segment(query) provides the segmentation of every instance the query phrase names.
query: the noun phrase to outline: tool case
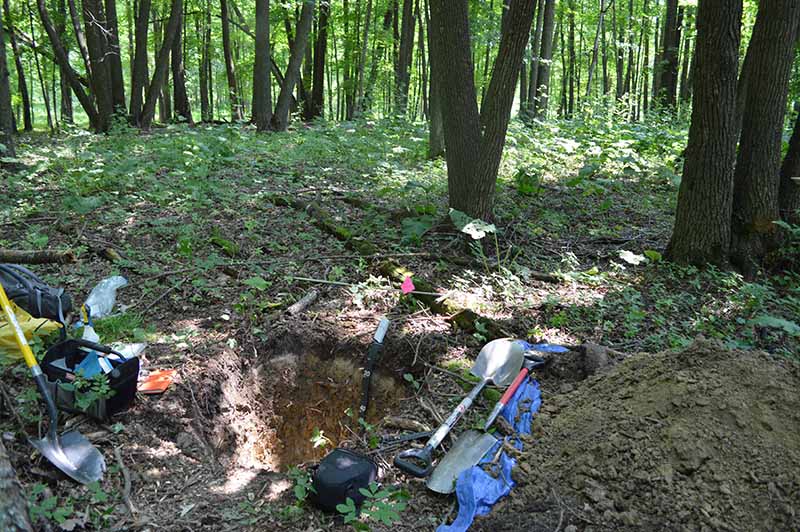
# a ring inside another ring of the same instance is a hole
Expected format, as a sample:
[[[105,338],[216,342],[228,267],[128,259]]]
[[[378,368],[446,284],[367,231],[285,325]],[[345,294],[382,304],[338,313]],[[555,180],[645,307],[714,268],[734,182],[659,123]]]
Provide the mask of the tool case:
[[[127,357],[107,346],[81,339],[65,339],[55,344],[48,349],[41,364],[42,371],[46,377],[48,388],[58,408],[69,412],[82,413],[100,421],[106,421],[114,414],[128,408],[135,397],[140,366],[138,357]],[[74,383],[80,371],[81,364],[88,357],[99,355],[104,359],[103,363],[109,371],[104,370],[111,392],[110,397],[96,399],[86,408],[80,409],[76,401],[76,394],[83,393],[75,388]]]

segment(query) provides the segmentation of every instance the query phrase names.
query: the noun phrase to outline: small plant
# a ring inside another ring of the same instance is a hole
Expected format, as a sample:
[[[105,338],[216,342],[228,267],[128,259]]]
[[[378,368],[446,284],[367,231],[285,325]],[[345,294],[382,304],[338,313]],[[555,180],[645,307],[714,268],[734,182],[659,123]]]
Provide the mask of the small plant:
[[[316,493],[311,481],[310,473],[295,466],[290,468],[287,474],[294,483],[293,491],[296,501],[295,505],[300,508],[310,493]]]
[[[415,390],[419,390],[421,388],[421,384],[417,381],[411,373],[405,373],[403,376],[404,380],[409,383],[413,386]]]
[[[314,448],[323,448],[327,446],[332,443],[330,439],[324,435],[324,431],[317,428],[314,428],[312,436],[310,440]]]
[[[400,521],[400,514],[407,506],[408,495],[404,491],[381,488],[377,483],[373,482],[366,488],[360,488],[359,492],[366,498],[361,508],[360,517],[359,511],[352,498],[348,497],[345,504],[337,504],[337,511],[343,515],[345,524],[351,524],[355,530],[364,531],[370,530],[369,524],[359,519],[372,520],[387,526],[391,526]]]
[[[359,418],[358,423],[363,428],[369,447],[374,449],[378,446],[380,442],[380,438],[376,431],[375,426],[369,423],[363,418]]]
[[[59,383],[59,386],[66,391],[72,391],[75,395],[75,408],[86,411],[97,401],[107,399],[115,395],[116,391],[112,389],[105,374],[99,373],[89,378],[85,378],[79,370],[74,381],[70,383]]]

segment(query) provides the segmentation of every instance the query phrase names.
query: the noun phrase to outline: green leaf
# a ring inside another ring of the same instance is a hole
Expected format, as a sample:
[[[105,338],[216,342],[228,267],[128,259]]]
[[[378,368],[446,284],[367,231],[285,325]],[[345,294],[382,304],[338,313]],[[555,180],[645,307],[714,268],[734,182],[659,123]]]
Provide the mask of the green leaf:
[[[263,291],[270,287],[272,283],[266,280],[259,276],[255,276],[245,280],[242,283],[253,288],[259,291]]]
[[[660,262],[662,259],[662,254],[657,251],[653,250],[646,250],[645,249],[644,254],[647,258],[653,262]]]

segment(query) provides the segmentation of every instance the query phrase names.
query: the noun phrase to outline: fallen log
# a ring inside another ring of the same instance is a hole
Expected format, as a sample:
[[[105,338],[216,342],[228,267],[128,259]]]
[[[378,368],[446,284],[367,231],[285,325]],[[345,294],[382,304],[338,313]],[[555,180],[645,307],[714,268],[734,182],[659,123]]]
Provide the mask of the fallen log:
[[[22,494],[20,485],[10,461],[1,437],[0,440],[0,530],[11,532],[29,532],[33,530],[29,519],[27,503]]]
[[[74,251],[68,249],[63,251],[55,250],[22,250],[0,249],[0,263],[25,264],[53,264],[51,263],[63,264],[74,263],[77,259]]]
[[[408,277],[412,277],[417,291],[429,294],[413,294],[435,313],[447,316],[449,321],[457,327],[468,332],[478,331],[488,340],[510,336],[508,332],[497,322],[489,318],[481,316],[473,311],[462,307],[444,297],[434,295],[438,290],[431,284],[403,266],[392,260],[387,260],[380,264],[379,269],[381,273],[396,282],[401,283]],[[374,256],[378,249],[374,244],[353,234],[350,230],[337,224],[335,219],[325,210],[313,203],[275,194],[268,194],[265,199],[277,206],[289,207],[307,213],[316,227],[344,243],[346,248],[363,256]]]

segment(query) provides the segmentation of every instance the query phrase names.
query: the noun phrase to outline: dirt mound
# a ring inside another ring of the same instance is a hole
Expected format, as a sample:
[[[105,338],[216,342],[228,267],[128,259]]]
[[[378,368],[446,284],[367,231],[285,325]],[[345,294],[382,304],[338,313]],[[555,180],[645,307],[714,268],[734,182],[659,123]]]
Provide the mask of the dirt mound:
[[[558,528],[572,530],[796,530],[800,525],[800,365],[759,352],[729,351],[717,343],[700,339],[683,352],[634,355],[607,372],[587,379],[570,392],[546,398],[534,426],[535,443],[528,447],[515,476],[519,483],[511,498],[475,527],[488,530]]]

